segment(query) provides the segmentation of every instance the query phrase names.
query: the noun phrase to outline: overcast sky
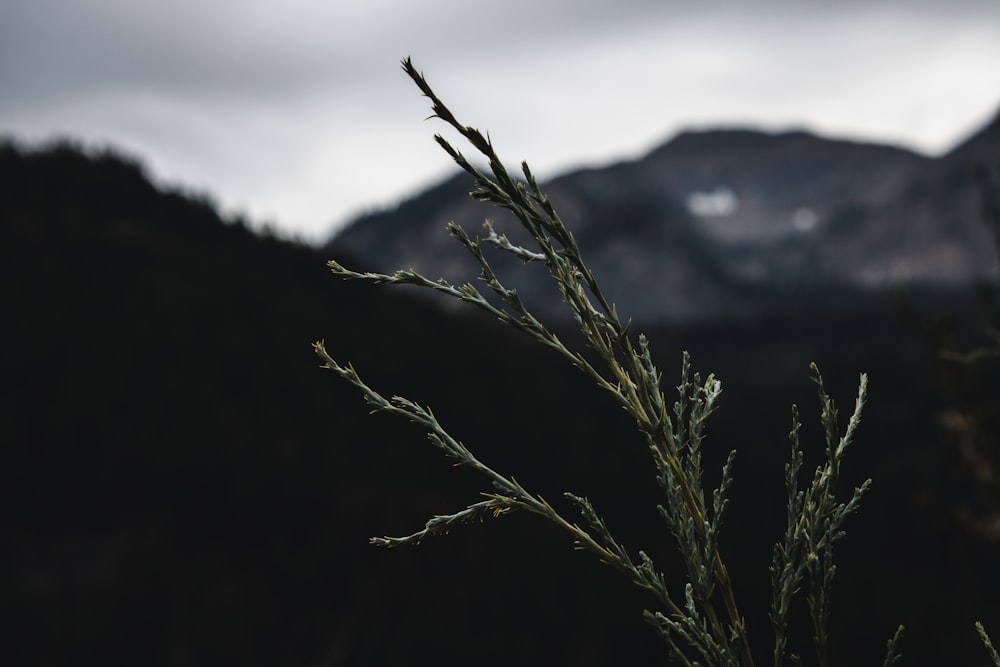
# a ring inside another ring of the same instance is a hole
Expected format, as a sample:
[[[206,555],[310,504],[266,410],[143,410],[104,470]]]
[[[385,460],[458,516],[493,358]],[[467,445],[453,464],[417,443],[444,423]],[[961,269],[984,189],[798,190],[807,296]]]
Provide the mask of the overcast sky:
[[[206,193],[227,212],[243,212],[253,220],[308,239],[319,239],[360,211],[397,201],[449,173],[453,167],[431,138],[443,125],[426,119],[430,108],[398,67],[408,54],[460,120],[489,131],[501,155],[513,165],[525,158],[543,179],[574,167],[637,157],[683,128],[739,124],[774,129],[797,126],[829,135],[898,143],[932,154],[941,154],[1000,110],[1000,0],[504,0],[490,3],[465,0],[5,0],[0,1],[0,134],[32,142],[67,135],[97,146],[112,144],[141,159],[157,181]]]

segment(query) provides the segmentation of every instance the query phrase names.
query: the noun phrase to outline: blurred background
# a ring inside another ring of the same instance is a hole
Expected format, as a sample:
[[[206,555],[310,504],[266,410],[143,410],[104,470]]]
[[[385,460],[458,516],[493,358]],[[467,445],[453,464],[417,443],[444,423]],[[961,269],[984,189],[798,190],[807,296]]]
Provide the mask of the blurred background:
[[[590,497],[624,545],[651,553],[678,588],[670,535],[655,512],[658,494],[642,442],[620,410],[556,357],[484,316],[414,291],[338,281],[324,266],[333,256],[349,267],[387,271],[407,266],[464,283],[477,275],[443,226],[456,219],[474,234],[486,216],[517,239],[511,219],[467,197],[472,185],[430,139],[445,129],[397,65],[408,54],[460,119],[488,131],[509,167],[530,162],[622,313],[648,334],[667,387],[677,383],[681,350],[691,350],[696,369],[723,379],[723,405],[710,425],[705,478],[711,487],[730,448],[739,450],[724,548],[758,656],[770,654],[768,564],[785,524],[783,474],[792,402],[800,405],[808,470],[820,460],[823,444],[807,363],[816,361],[847,418],[862,370],[871,376],[871,396],[843,483],[875,482],[840,546],[832,628],[838,665],[879,661],[898,623],[906,625],[905,664],[989,664],[972,623],[1000,634],[1000,474],[997,346],[1000,215],[1000,7],[994,2],[838,3],[548,3],[542,6],[372,2],[361,8],[313,3],[65,3],[43,0],[0,6],[0,274],[8,342],[0,350],[0,494],[1,664],[244,665],[505,664],[596,665],[663,661],[666,654],[640,615],[650,601],[533,517],[512,515],[406,549],[375,549],[368,537],[413,533],[427,518],[475,503],[486,484],[430,448],[419,429],[369,412],[356,391],[320,369],[310,344],[318,338],[379,390],[429,404],[442,422],[486,461],[556,503],[565,490]],[[570,340],[574,329],[544,271],[496,258],[528,301]],[[795,648],[808,656],[808,627]]]
[[[990,119],[1000,103],[994,67],[1000,60],[1000,7],[990,0],[846,0],[839,3],[717,0],[711,2],[555,0],[541,5],[521,0],[496,3],[429,0],[418,5],[391,0],[365,2],[182,0],[168,4],[117,0],[7,0],[0,9],[0,129],[32,141],[63,135],[140,154],[155,180],[208,192],[225,212],[244,212],[253,222],[316,242],[361,213],[416,194],[452,168],[431,140],[426,107],[396,67],[408,55],[466,121],[490,131],[514,164],[526,158],[541,177],[638,156],[683,129],[736,124],[772,129],[798,128],[861,140],[892,143],[935,156],[947,151]]]

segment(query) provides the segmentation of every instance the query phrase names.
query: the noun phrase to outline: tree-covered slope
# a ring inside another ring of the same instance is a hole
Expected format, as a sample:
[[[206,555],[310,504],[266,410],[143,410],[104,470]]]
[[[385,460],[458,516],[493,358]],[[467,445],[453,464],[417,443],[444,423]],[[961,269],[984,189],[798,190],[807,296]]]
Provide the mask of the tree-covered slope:
[[[0,611],[7,620],[0,655],[2,664],[123,665],[617,664],[659,661],[661,647],[640,619],[642,596],[528,516],[509,516],[412,549],[382,550],[367,545],[368,536],[415,531],[432,513],[476,502],[481,480],[455,471],[413,427],[369,414],[356,392],[319,368],[309,344],[320,337],[378,388],[430,404],[439,418],[494,466],[544,491],[554,501],[567,489],[591,497],[627,544],[669,553],[671,538],[656,516],[657,491],[642,443],[620,411],[571,368],[483,318],[443,309],[406,293],[335,280],[324,267],[327,252],[350,264],[335,246],[322,252],[252,233],[240,221],[224,221],[203,198],[154,188],[134,160],[63,144],[29,150],[8,142],[0,147],[0,279],[6,336],[0,357],[0,494]],[[959,402],[935,382],[936,363],[921,328],[881,301],[845,314],[826,306],[779,320],[650,331],[659,366],[671,376],[684,349],[691,349],[697,368],[719,374],[727,390],[710,430],[709,470],[733,446],[739,450],[727,544],[755,642],[768,646],[766,567],[783,522],[782,472],[791,401],[812,417],[806,363],[819,361],[832,393],[846,405],[861,370],[872,375],[872,393],[850,476],[875,476],[875,488],[844,542],[835,627],[845,663],[880,653],[885,638],[900,621],[910,628],[908,664],[939,664],[980,651],[970,628],[974,617],[998,628],[996,547],[963,530],[953,517],[971,488],[958,456],[936,432],[941,413]]]

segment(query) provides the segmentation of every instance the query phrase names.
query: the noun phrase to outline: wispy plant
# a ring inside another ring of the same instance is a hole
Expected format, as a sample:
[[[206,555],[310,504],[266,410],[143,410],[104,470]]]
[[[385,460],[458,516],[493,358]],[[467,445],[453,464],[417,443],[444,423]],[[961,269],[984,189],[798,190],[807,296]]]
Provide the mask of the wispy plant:
[[[451,126],[488,161],[489,174],[479,169],[439,134],[434,138],[456,163],[475,179],[474,198],[509,210],[534,240],[532,249],[514,244],[487,221],[483,238],[470,236],[461,225],[451,222],[447,228],[477,261],[490,299],[473,283],[457,285],[407,269],[391,274],[352,271],[334,260],[327,264],[338,277],[392,284],[416,284],[474,305],[554,351],[587,376],[631,416],[651,456],[655,476],[665,499],[658,509],[676,541],[685,571],[666,575],[643,550],[634,551],[621,544],[589,499],[569,492],[563,495],[579,516],[574,519],[514,479],[483,462],[443,427],[430,410],[400,396],[387,397],[369,386],[350,364],[341,364],[328,353],[322,341],[313,345],[324,366],[356,386],[374,411],[395,413],[425,428],[431,442],[459,464],[484,474],[492,487],[479,500],[459,511],[430,518],[422,529],[404,537],[374,537],[371,543],[382,546],[413,544],[461,524],[522,510],[546,519],[571,537],[577,548],[592,553],[651,595],[653,606],[644,616],[665,643],[672,659],[683,665],[754,666],[745,619],[737,604],[735,588],[719,547],[736,453],[731,451],[723,466],[718,488],[706,489],[703,484],[702,448],[707,420],[716,410],[722,389],[719,379],[692,371],[689,355],[683,353],[675,400],[669,401],[644,334],[632,337],[629,321],[623,322],[586,263],[579,246],[524,162],[518,178],[508,173],[487,136],[457,120],[407,58],[402,67],[432,104],[433,116]],[[794,601],[803,591],[813,630],[813,642],[817,665],[830,665],[829,613],[835,571],[833,547],[843,535],[843,521],[856,510],[871,480],[853,489],[845,502],[836,496],[842,461],[858,430],[867,390],[867,377],[862,374],[854,409],[842,434],[834,401],[827,395],[818,369],[812,365],[826,441],[826,459],[804,489],[798,485],[803,461],[797,408],[793,407],[790,462],[786,465],[787,525],[784,537],[775,545],[771,574],[773,589],[770,618],[775,637],[772,662],[802,664],[802,658],[789,650],[789,619]],[[485,250],[491,249],[545,265],[584,337],[586,348],[571,347],[531,312],[514,289],[507,287],[492,267]],[[902,627],[889,642],[885,666],[896,662]]]
[[[992,660],[996,667],[1000,667],[1000,654],[993,644],[982,623],[977,621],[975,625],[978,633]]]

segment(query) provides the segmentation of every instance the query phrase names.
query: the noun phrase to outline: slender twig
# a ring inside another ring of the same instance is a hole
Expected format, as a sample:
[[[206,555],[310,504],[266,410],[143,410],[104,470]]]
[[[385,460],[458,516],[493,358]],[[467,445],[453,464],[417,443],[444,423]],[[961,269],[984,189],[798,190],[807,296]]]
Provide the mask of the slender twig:
[[[731,484],[735,450],[727,457],[718,487],[707,494],[702,482],[701,446],[706,436],[706,423],[717,408],[723,385],[714,377],[692,372],[689,355],[683,353],[676,401],[669,405],[645,335],[632,342],[630,321],[623,323],[586,262],[576,240],[539,187],[527,164],[521,163],[522,179],[510,176],[486,135],[458,121],[407,58],[402,67],[431,103],[433,116],[448,124],[488,161],[488,172],[477,168],[439,134],[434,139],[474,180],[473,197],[508,210],[534,241],[535,247],[516,246],[487,220],[485,238],[470,236],[459,223],[448,223],[450,233],[480,265],[480,278],[493,296],[489,299],[472,283],[455,285],[443,279],[432,280],[410,269],[390,274],[354,271],[332,260],[327,264],[335,275],[379,283],[416,285],[478,307],[564,357],[628,412],[645,441],[666,502],[658,508],[676,541],[685,566],[682,601],[645,551],[637,551],[637,559],[615,538],[588,498],[564,492],[582,519],[582,525],[572,522],[539,495],[481,461],[441,425],[430,410],[398,395],[388,399],[365,383],[350,364],[342,365],[328,354],[323,341],[313,345],[324,366],[357,387],[375,411],[397,414],[427,429],[429,441],[463,466],[471,468],[488,478],[493,489],[461,510],[429,518],[422,529],[406,536],[372,538],[377,546],[416,544],[429,536],[445,533],[458,525],[523,510],[549,521],[571,536],[577,548],[592,553],[652,595],[659,608],[643,614],[666,644],[672,658],[683,665],[754,666],[746,625],[738,608],[733,583],[718,546]],[[804,491],[797,488],[802,461],[797,410],[793,407],[792,458],[786,469],[788,520],[784,541],[775,545],[772,575],[774,590],[770,617],[775,633],[774,663],[778,667],[786,660],[801,665],[798,655],[788,653],[786,632],[791,603],[803,582],[808,582],[808,601],[819,665],[827,667],[829,650],[828,619],[833,576],[833,543],[842,536],[841,523],[856,510],[870,480],[860,485],[846,503],[835,500],[842,459],[854,439],[866,395],[867,377],[862,374],[854,412],[840,437],[836,408],[825,392],[818,370],[813,367],[825,433],[827,460]],[[512,255],[524,262],[544,264],[584,337],[589,354],[569,347],[529,310],[515,289],[508,288],[487,257],[486,249]],[[894,662],[901,629],[889,643],[886,666]]]

